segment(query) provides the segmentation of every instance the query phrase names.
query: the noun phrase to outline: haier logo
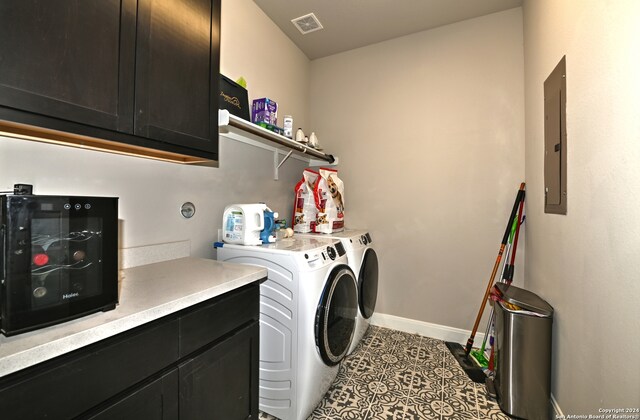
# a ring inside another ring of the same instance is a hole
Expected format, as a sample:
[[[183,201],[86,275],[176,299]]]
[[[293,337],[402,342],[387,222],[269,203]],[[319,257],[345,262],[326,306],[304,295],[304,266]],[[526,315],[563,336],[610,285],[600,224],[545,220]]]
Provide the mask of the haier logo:
[[[62,295],[62,299],[68,299],[80,296],[78,292],[72,292],[74,293],[70,293],[64,294]]]

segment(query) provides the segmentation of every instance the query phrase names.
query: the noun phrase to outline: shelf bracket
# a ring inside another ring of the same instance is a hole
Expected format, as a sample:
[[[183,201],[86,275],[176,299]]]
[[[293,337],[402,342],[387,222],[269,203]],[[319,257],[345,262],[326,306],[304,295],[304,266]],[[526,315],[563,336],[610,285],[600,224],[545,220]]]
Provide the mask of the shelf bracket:
[[[289,159],[293,152],[293,150],[290,150],[280,163],[277,165],[276,169],[279,169],[285,161]]]
[[[275,148],[274,153],[274,180],[279,180],[279,169],[291,156],[294,150],[290,150],[280,162],[278,162],[279,158],[279,150]]]

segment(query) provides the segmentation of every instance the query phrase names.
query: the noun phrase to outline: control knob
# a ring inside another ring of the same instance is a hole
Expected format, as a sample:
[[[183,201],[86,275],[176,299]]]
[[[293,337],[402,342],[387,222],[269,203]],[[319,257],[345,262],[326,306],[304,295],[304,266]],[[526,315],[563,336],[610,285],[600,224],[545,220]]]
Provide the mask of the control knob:
[[[327,249],[327,254],[331,260],[335,260],[337,254],[334,248],[330,246],[328,246]]]

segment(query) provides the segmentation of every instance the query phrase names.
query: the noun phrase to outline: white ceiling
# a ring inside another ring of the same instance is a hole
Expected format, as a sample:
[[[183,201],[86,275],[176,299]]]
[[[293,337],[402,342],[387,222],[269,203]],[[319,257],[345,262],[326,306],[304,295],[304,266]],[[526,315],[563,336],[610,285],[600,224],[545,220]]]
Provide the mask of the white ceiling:
[[[394,38],[520,6],[523,0],[292,0],[253,0],[311,60]],[[290,20],[313,12],[325,29],[302,35]]]

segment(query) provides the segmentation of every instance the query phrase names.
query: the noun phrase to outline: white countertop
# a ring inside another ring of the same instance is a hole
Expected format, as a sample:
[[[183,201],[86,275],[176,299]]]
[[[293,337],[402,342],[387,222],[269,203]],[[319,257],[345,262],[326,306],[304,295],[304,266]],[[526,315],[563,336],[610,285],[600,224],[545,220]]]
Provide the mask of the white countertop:
[[[93,314],[57,325],[10,337],[0,336],[0,377],[53,358],[149,322],[233,290],[265,277],[268,271],[263,268],[220,262],[213,260],[187,257],[126,269],[120,270],[119,303],[115,310]]]

